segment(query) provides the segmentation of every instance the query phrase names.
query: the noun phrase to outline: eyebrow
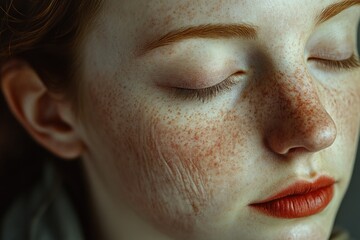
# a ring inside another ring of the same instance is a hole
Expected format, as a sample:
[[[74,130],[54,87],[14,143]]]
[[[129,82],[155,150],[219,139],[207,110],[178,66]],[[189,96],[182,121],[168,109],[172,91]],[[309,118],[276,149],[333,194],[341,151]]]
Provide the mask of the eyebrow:
[[[186,27],[171,31],[158,39],[152,41],[148,43],[138,51],[140,56],[156,48],[166,46],[184,40],[194,38],[221,39],[219,38],[232,38],[257,39],[257,28],[259,27],[253,25],[244,23],[245,24],[209,24],[196,26]],[[356,5],[360,5],[360,0],[345,0],[333,4],[323,9],[316,19],[316,25],[318,25],[325,22],[339,14],[345,10]]]
[[[343,1],[336,3],[333,4],[329,6],[322,10],[321,14],[317,17],[317,20],[316,25],[318,25],[324,22],[329,20],[329,19],[334,17],[342,12],[347,9],[354,6],[359,5],[360,5],[360,0],[343,0]]]
[[[255,39],[257,36],[257,27],[249,24],[208,24],[202,25],[189,27],[171,31],[160,38],[155,40],[148,43],[141,49],[140,53],[141,55],[153,49],[169,45],[179,41],[194,38],[220,39],[221,38],[236,38]]]

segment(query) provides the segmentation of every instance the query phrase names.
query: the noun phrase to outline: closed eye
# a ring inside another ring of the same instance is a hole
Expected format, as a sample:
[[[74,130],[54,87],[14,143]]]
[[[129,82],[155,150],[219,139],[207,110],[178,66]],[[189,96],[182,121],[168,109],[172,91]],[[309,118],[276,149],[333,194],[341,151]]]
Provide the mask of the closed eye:
[[[202,101],[203,103],[211,100],[220,94],[227,91],[231,90],[234,85],[238,84],[239,80],[238,78],[239,76],[244,74],[245,73],[240,71],[232,75],[226,79],[219,83],[215,85],[209,87],[197,89],[183,88],[173,88],[174,94],[178,97],[188,100],[196,99]]]
[[[342,70],[351,70],[355,69],[360,68],[360,61],[358,57],[354,54],[350,57],[350,58],[342,60],[332,60],[316,57],[312,57],[307,60],[314,61],[318,64],[319,64],[329,70],[333,70],[337,71]]]

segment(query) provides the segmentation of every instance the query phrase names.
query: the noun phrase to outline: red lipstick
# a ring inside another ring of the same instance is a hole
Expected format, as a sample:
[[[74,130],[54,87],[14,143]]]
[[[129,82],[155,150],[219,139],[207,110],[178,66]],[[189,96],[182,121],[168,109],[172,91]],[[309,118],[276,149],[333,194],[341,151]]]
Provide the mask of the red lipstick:
[[[298,181],[276,194],[266,199],[249,205],[262,213],[263,213],[269,216],[280,218],[298,218],[305,217],[319,213],[330,203],[333,197],[335,180],[333,178],[325,177],[321,177],[312,183],[305,181]]]

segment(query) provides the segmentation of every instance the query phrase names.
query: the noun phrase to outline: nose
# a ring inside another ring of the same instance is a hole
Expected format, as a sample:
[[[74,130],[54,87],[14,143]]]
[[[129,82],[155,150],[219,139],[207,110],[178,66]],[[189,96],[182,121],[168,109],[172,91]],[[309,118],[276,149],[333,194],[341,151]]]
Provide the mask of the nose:
[[[284,155],[301,150],[301,151],[316,152],[326,148],[332,145],[336,138],[337,132],[335,123],[321,102],[316,87],[310,77],[302,76],[301,78],[297,77],[296,78],[286,77],[286,79],[275,79],[276,83],[272,87],[275,92],[276,100],[273,102],[272,111],[276,117],[270,122],[266,137],[266,141],[270,149],[274,152],[278,154]]]

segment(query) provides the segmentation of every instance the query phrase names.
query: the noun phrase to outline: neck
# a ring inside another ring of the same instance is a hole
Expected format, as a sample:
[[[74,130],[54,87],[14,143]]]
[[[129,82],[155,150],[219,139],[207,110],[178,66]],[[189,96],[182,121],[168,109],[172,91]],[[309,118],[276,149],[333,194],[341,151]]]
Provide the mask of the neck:
[[[113,240],[120,240],[140,239],[145,240],[149,239],[166,240],[170,239],[153,228],[149,223],[144,220],[127,204],[122,199],[122,198],[114,194],[109,194],[111,188],[101,180],[93,169],[87,167],[86,171],[87,173],[87,180],[89,187],[89,195],[90,203],[89,207],[92,211],[90,214],[91,223],[90,224],[92,239]]]

